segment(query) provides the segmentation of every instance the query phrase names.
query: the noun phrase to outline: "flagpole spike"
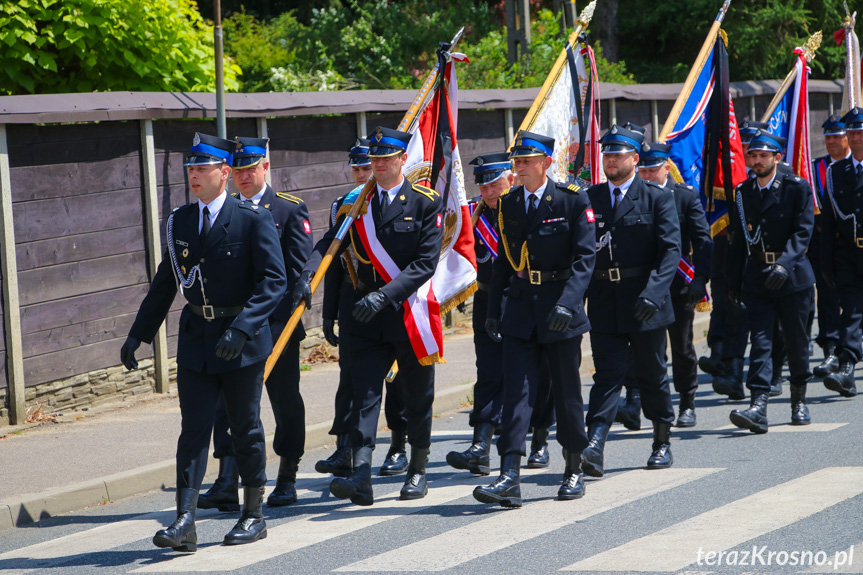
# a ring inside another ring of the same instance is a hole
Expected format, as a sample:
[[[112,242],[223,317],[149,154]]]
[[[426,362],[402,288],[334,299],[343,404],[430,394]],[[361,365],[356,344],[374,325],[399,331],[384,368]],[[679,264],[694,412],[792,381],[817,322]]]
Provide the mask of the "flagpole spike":
[[[578,19],[577,24],[581,24],[585,28],[588,26],[594,14],[596,6],[596,0],[592,0],[583,10],[580,15]]]
[[[806,43],[801,47],[808,62],[812,60],[816,57],[816,51],[820,48],[823,37],[822,31],[818,31],[810,37]]]

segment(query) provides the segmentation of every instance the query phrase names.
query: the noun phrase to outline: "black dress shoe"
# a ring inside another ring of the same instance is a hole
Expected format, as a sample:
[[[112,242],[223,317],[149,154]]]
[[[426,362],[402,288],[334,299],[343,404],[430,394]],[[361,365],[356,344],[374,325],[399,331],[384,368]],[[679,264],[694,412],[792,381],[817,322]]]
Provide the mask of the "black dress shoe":
[[[836,373],[828,375],[824,380],[824,384],[825,388],[838,393],[844,397],[853,397],[857,395],[856,385],[854,379],[855,363],[851,355],[844,351],[840,351],[839,355],[840,363],[839,369]]]
[[[581,464],[582,454],[577,452],[570,453],[564,448],[563,453],[564,459],[566,463],[562,485],[559,489],[557,496],[558,500],[571,500],[578,499],[584,496],[585,492],[585,488],[583,474],[581,471]]]
[[[479,486],[474,489],[473,496],[480,502],[490,504],[497,503],[506,508],[517,508],[522,506],[519,475],[521,454],[507,454],[502,457],[501,464],[501,474],[491,485],[483,487]]]
[[[201,509],[209,509],[216,508],[222,512],[235,512],[240,510],[239,495],[239,476],[235,456],[224,456],[219,459],[219,474],[213,485],[207,492],[200,494],[197,500],[197,507]]]
[[[677,427],[684,428],[695,427],[697,422],[694,403],[695,394],[695,390],[680,393],[679,406],[679,413],[676,425]]]
[[[652,446],[652,452],[647,462],[647,469],[663,469],[671,467],[673,463],[673,457],[670,448],[670,444],[671,424],[663,422],[654,422],[654,438]]]
[[[641,429],[641,406],[640,389],[627,386],[625,400],[620,402],[617,413],[615,417],[615,421],[623,424],[626,429],[636,431]]]
[[[195,523],[195,516],[199,491],[192,489],[179,489],[177,495],[177,518],[168,528],[157,531],[153,538],[154,545],[161,548],[171,548],[176,551],[183,552],[195,552],[197,548],[197,537]]]
[[[400,500],[414,500],[423,498],[427,495],[428,491],[426,476],[426,465],[428,461],[430,450],[415,448],[411,446],[411,459],[407,474],[406,480],[400,492]]]
[[[610,428],[605,423],[599,422],[590,425],[588,430],[589,446],[583,451],[582,469],[585,475],[595,477],[602,477],[604,474],[604,448]]]
[[[728,396],[732,400],[741,400],[745,398],[745,390],[743,380],[743,372],[744,358],[732,358],[729,362],[729,368],[727,371],[727,375],[715,377],[712,383],[712,386],[715,393]]]
[[[836,347],[835,343],[826,343],[824,347],[824,360],[817,366],[813,370],[813,374],[817,377],[823,378],[833,373],[838,373],[840,366],[840,361],[836,354]]]
[[[352,452],[348,435],[345,434],[337,436],[336,451],[326,459],[317,461],[315,465],[315,470],[320,473],[327,474],[331,474],[337,477],[349,477],[353,470],[352,461]]]
[[[265,487],[244,487],[244,504],[240,519],[233,528],[224,538],[223,545],[238,545],[251,543],[267,537],[267,527],[262,514],[263,497],[265,491]]]
[[[406,451],[406,440],[404,432],[399,432],[393,431],[391,445],[386,457],[379,470],[379,476],[391,476],[403,473],[408,469],[408,461]]]
[[[730,415],[730,419],[733,424],[739,428],[748,429],[757,434],[767,433],[768,429],[768,422],[766,413],[768,400],[768,393],[764,391],[754,391],[752,395],[751,403],[749,408],[745,410],[733,410]]]
[[[791,421],[791,425],[809,425],[811,422],[809,411],[805,401],[806,388],[806,384],[801,385],[791,385],[791,412],[792,410]]]
[[[280,460],[280,465],[277,477],[276,486],[267,499],[267,505],[271,507],[286,506],[295,503],[297,499],[296,482],[299,460],[282,457]]]
[[[467,450],[462,452],[452,451],[447,454],[446,459],[447,463],[456,469],[467,470],[476,475],[490,475],[490,459],[489,455],[490,447],[490,443],[494,429],[492,423],[477,423],[474,428],[472,445]]]
[[[547,439],[550,431],[546,428],[534,428],[531,443],[531,452],[527,461],[527,467],[532,469],[537,468],[543,468],[548,467],[550,459],[548,449]]]
[[[356,450],[353,456],[353,471],[349,478],[334,478],[329,487],[331,494],[340,499],[350,499],[352,503],[362,506],[368,506],[373,505],[374,499],[371,478],[371,466],[372,448],[364,447]]]

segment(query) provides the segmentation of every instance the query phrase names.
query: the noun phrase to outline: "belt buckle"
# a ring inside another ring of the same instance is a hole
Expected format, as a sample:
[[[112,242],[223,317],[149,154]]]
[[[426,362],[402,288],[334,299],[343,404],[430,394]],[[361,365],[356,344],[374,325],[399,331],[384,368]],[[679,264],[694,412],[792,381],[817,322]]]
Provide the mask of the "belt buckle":
[[[206,320],[210,321],[215,319],[215,314],[213,305],[205,305],[201,307],[203,311],[203,316]]]
[[[856,247],[861,248],[863,248],[863,238],[856,238]]]
[[[541,285],[542,282],[541,277],[541,271],[535,271],[531,270],[529,273],[529,280],[532,285]]]
[[[617,267],[608,269],[608,275],[609,281],[614,282],[618,282],[621,280],[620,273],[620,269]]]
[[[767,264],[771,264],[771,265],[776,263],[776,252],[764,252],[765,262]]]

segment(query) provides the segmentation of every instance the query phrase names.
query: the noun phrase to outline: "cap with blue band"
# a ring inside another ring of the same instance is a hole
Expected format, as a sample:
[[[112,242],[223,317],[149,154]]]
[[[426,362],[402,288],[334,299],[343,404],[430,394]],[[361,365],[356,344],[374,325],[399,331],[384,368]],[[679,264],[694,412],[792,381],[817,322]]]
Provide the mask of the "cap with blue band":
[[[412,136],[412,134],[392,129],[381,127],[377,127],[368,137],[369,143],[368,156],[373,157],[386,157],[405,153]]]
[[[555,142],[554,138],[522,130],[518,132],[516,138],[510,153],[510,158],[520,157],[541,156],[549,156],[553,155]]]
[[[190,150],[187,154],[184,166],[205,165],[212,165],[226,163],[230,166],[233,165],[233,154],[236,148],[236,142],[217,137],[199,133],[196,133]]]
[[[367,166],[371,164],[371,161],[369,157],[369,140],[362,138],[358,138],[349,151],[349,160],[348,162],[350,166]]]
[[[859,107],[854,107],[841,118],[841,120],[845,125],[846,131],[856,131],[863,130],[863,110]]]
[[[641,168],[651,168],[660,166],[667,162],[670,157],[671,144],[659,142],[648,143],[643,145],[641,153],[639,155],[639,161],[638,166]]]
[[[771,126],[768,123],[746,120],[740,129],[741,143],[745,144],[749,144],[750,142],[759,130],[767,132]]]
[[[234,153],[233,167],[238,169],[254,167],[266,158],[269,139],[265,138],[236,137],[237,147]]]
[[[502,153],[488,154],[479,156],[469,163],[474,166],[473,171],[476,185],[483,185],[491,183],[502,177],[507,171],[511,170],[511,162],[509,158],[509,153]]]
[[[603,154],[627,153],[632,152],[640,153],[642,143],[644,139],[643,134],[637,131],[625,128],[615,124],[600,138]]]
[[[765,130],[758,129],[749,143],[748,152],[759,151],[766,151],[774,153],[782,153],[786,143],[786,139],[769,133]]]

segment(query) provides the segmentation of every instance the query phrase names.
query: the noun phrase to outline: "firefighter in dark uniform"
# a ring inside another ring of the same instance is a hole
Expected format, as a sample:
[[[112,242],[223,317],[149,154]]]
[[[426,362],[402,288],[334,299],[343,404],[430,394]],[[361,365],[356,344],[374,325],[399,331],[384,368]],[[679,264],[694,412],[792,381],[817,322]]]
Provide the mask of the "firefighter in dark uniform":
[[[557,440],[562,445],[565,467],[563,482],[558,492],[558,499],[567,500],[579,498],[585,494],[580,454],[587,444],[579,373],[582,335],[591,328],[582,304],[596,255],[593,243],[594,217],[587,196],[577,185],[556,183],[546,175],[554,148],[554,138],[520,130],[511,151],[513,166],[521,185],[513,188],[499,201],[500,255],[495,261],[486,324],[487,332],[493,340],[503,341],[504,400],[500,436],[496,444],[501,458],[500,476],[491,485],[474,489],[474,497],[482,503],[498,503],[505,507],[520,507],[522,503],[520,484],[520,461],[525,451],[525,441],[540,384],[543,357],[548,363],[557,422]]]
[[[232,182],[238,191],[232,195],[271,211],[279,236],[288,279],[287,293],[291,290],[312,248],[313,242],[308,209],[301,199],[283,192],[276,193],[265,180],[270,166],[266,158],[268,139],[237,137],[238,144],[233,157]],[[280,457],[280,465],[275,488],[267,499],[267,506],[282,506],[294,503],[297,498],[295,486],[299,462],[304,452],[305,432],[305,415],[303,399],[300,393],[299,345],[305,335],[301,322],[274,368],[266,384],[266,388],[274,414],[276,426],[273,448]],[[229,431],[229,423],[224,403],[220,400],[213,431],[214,457],[219,460],[219,475],[209,491],[199,496],[198,509],[218,508],[222,511],[239,511],[238,474]],[[275,343],[290,316],[290,298],[284,298],[270,318],[271,334]]]
[[[747,385],[751,393],[750,408],[743,410],[733,410],[729,416],[733,424],[757,433],[766,433],[768,429],[767,406],[774,368],[772,357],[778,319],[788,356],[791,388],[791,425],[807,425],[811,421],[805,400],[806,386],[812,375],[809,369],[807,324],[812,301],[813,272],[806,254],[813,230],[814,208],[811,189],[808,183],[797,176],[779,173],[776,166],[785,144],[784,139],[760,130],[749,143],[748,151],[755,176],[740,184],[735,191],[734,206],[729,215],[732,238],[728,255],[727,270],[731,300],[740,300],[747,313],[751,342],[749,370],[747,376]]]
[[[827,193],[823,204],[822,274],[828,285],[835,286],[840,300],[841,312],[839,327],[839,341],[836,354],[840,364],[836,373],[829,374],[824,380],[825,387],[846,397],[853,397],[857,393],[854,374],[855,365],[863,355],[861,347],[861,323],[863,319],[863,228],[857,218],[863,208],[863,114],[863,109],[855,107],[842,118],[846,128],[851,157],[837,162],[830,166],[827,177]]]
[[[679,396],[677,427],[692,427],[696,425],[696,418],[694,402],[697,386],[697,359],[693,342],[693,326],[695,306],[704,299],[711,269],[712,249],[713,245],[707,220],[697,190],[691,186],[675,182],[669,176],[670,144],[652,143],[643,146],[638,165],[638,175],[643,179],[663,186],[672,193],[677,211],[681,235],[681,262],[671,286],[671,298],[675,321],[668,328],[668,336],[671,347],[673,384]],[[640,402],[634,415],[640,420]]]
[[[807,254],[815,274],[817,295],[816,303],[818,315],[818,335],[815,341],[823,349],[824,361],[813,369],[813,374],[817,377],[823,378],[838,371],[840,363],[835,351],[839,341],[840,306],[838,292],[824,281],[821,259],[823,238],[822,214],[818,212],[815,216],[815,227]],[[850,156],[845,124],[838,115],[831,115],[822,125],[825,144],[828,154],[813,161],[813,177],[821,211],[824,212],[824,203],[829,200],[826,191],[826,180],[828,169],[833,164]]]
[[[591,344],[596,371],[587,414],[589,445],[584,452],[584,473],[600,478],[604,473],[604,446],[618,407],[618,398],[625,379],[629,360],[637,366],[636,379],[646,417],[654,423],[654,438],[647,468],[668,468],[673,462],[670,446],[670,432],[674,414],[667,379],[666,350],[666,329],[674,320],[670,289],[680,258],[680,230],[673,196],[660,186],[637,177],[635,171],[644,135],[614,124],[601,140],[604,170],[609,182],[590,187],[587,192],[596,215],[596,268],[587,293],[588,314],[591,319]]]
[[[434,190],[412,184],[402,176],[410,134],[380,127],[369,135],[369,151],[376,183],[364,217],[374,217],[377,240],[401,272],[388,283],[377,273],[357,231],[353,230],[341,245],[341,252],[349,248],[358,261],[357,274],[359,288],[344,305],[351,305],[351,314],[341,314],[340,331],[348,330],[350,340],[349,363],[353,388],[351,438],[353,453],[353,471],[348,478],[335,477],[329,488],[333,495],[360,505],[372,505],[374,500],[371,478],[371,460],[375,442],[384,379],[396,359],[403,380],[411,453],[406,480],[400,495],[403,500],[424,498],[428,490],[425,474],[431,440],[432,406],[434,395],[434,364],[421,364],[412,347],[406,327],[403,304],[433,276],[439,260],[443,236],[443,200]],[[310,280],[337,232],[332,228],[315,247],[294,290],[294,305],[304,298],[308,306],[311,299]]]
[[[262,507],[266,478],[266,453],[263,427],[259,415],[265,363],[273,348],[268,320],[285,293],[286,273],[276,229],[269,211],[226,193],[236,142],[197,133],[186,161],[190,188],[198,201],[174,210],[167,221],[167,250],[121,350],[122,363],[129,369],[138,368],[134,354],[141,342],[151,342],[166,316],[179,289],[188,301],[180,315],[177,351],[177,383],[182,422],[177,448],[177,520],[154,535],[154,544],[192,553],[198,547],[194,520],[199,491],[206,468],[208,451],[218,399],[224,397],[239,474],[244,485],[244,503],[240,519],[224,540],[225,545],[248,543],[267,536]]]
[[[353,293],[357,289],[354,285],[356,261],[348,249],[337,262],[329,267],[325,278],[322,311],[324,336],[330,345],[339,346],[339,382],[335,397],[335,413],[330,434],[336,436],[336,451],[327,458],[316,462],[315,468],[318,472],[343,477],[349,476],[352,471],[352,451],[350,445],[350,425],[353,390],[349,368],[350,343],[347,331],[336,334],[335,327],[340,315],[347,317],[351,312]],[[396,375],[392,381],[387,380],[384,407],[387,426],[391,431],[391,441],[389,450],[379,470],[379,475],[388,476],[404,473],[408,466],[406,447],[407,421],[400,377]],[[364,185],[372,175],[371,160],[368,155],[369,140],[360,137],[349,150],[349,164],[355,185]],[[331,205],[330,226],[336,227],[345,196],[340,196]],[[343,208],[348,211],[350,205]]]

